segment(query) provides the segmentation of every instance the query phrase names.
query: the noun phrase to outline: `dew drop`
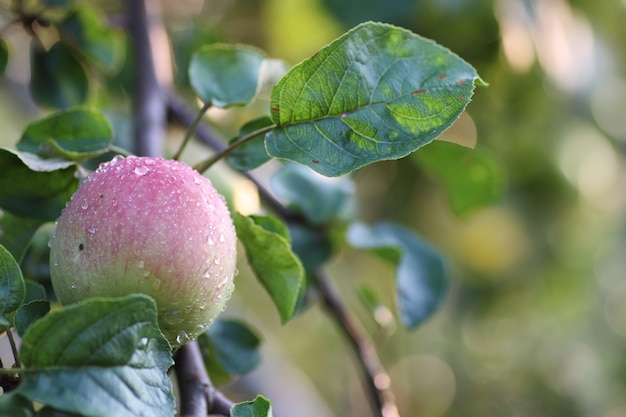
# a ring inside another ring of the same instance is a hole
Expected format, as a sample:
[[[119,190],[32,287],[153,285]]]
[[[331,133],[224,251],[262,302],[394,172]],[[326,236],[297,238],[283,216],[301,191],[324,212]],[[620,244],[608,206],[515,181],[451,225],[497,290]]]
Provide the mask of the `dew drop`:
[[[181,310],[173,310],[165,313],[164,316],[165,321],[169,324],[172,325],[180,324],[184,322],[184,317]]]
[[[219,236],[219,242],[223,242],[225,241],[225,237],[223,233],[220,233]]]
[[[143,165],[139,165],[135,167],[133,172],[137,175],[139,176],[143,176],[147,174],[150,170],[147,166]]]
[[[214,241],[210,235],[208,238],[208,244],[211,246],[213,246],[215,242]]]
[[[76,283],[73,283],[70,285],[70,289],[75,289],[77,288],[77,284]]]
[[[184,331],[182,331],[177,335],[176,339],[177,343],[182,344],[183,344],[189,341],[190,339],[189,335]]]
[[[209,268],[207,268],[204,272],[203,277],[208,279],[209,278],[211,277],[212,273],[210,266]]]
[[[214,262],[215,265],[219,265],[221,261],[221,259],[218,255],[218,257],[215,257],[213,262]]]
[[[88,209],[89,205],[87,201],[86,200],[82,202],[81,207],[81,208],[85,210]]]
[[[96,230],[96,229],[92,227],[93,228],[90,228],[86,231],[90,234],[95,234]]]
[[[152,286],[155,290],[159,290],[161,287],[161,281],[160,279],[155,277],[152,281]]]
[[[190,304],[185,307],[185,313],[189,314],[190,313],[193,311],[194,307],[194,306]]]
[[[146,263],[142,260],[140,260],[137,262],[137,266],[141,269],[142,268],[144,268],[145,264]]]
[[[120,155],[117,155],[113,157],[113,158],[110,162],[111,165],[115,165],[118,162],[124,159],[124,156]]]

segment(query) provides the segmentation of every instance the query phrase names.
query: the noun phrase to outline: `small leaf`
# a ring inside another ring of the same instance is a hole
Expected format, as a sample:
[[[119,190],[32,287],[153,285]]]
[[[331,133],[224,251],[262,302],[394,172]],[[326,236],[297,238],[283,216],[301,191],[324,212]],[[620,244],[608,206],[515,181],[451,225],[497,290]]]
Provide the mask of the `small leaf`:
[[[267,153],[265,149],[265,135],[261,135],[236,148],[227,158],[231,166],[236,169],[242,171],[246,171],[254,169],[258,167],[272,159]],[[258,130],[272,125],[272,120],[268,117],[261,117],[245,124],[241,129],[238,136],[230,141],[231,145],[245,135],[252,133]]]
[[[171,417],[174,413],[174,402],[167,370],[172,364],[169,345],[158,329],[156,303],[146,295],[134,294],[126,297],[112,299],[94,298],[54,311],[32,324],[22,339],[21,359],[25,365],[34,370],[24,374],[21,385],[16,392],[32,400],[67,412],[96,417],[135,415],[155,417]]]
[[[35,101],[42,106],[62,109],[82,104],[86,101],[88,93],[88,80],[85,70],[72,54],[69,48],[63,42],[57,42],[47,51],[34,44],[31,50],[31,72],[30,91]]]
[[[0,206],[5,211],[20,217],[37,219],[45,221],[54,221],[59,217],[64,207],[78,187],[78,180],[75,175],[76,165],[67,161],[51,160],[43,160],[31,154],[0,148]]]
[[[92,6],[88,7],[78,7],[69,13],[58,26],[63,41],[70,45],[104,70],[109,72],[116,69],[119,65],[122,54],[123,43],[119,33],[113,30],[108,26],[103,23],[105,18],[99,11]]]
[[[9,55],[9,50],[8,45],[5,40],[0,38],[0,75],[2,75],[5,71],[8,63]]]
[[[50,303],[46,300],[39,299],[26,303],[19,308],[16,313],[14,319],[14,326],[20,337],[24,335],[26,331],[34,322],[43,317],[50,311]]]
[[[13,392],[7,393],[0,396],[0,416],[13,417],[31,417],[35,416],[34,408],[32,402],[25,398]]]
[[[238,403],[232,406],[230,413],[230,417],[273,417],[271,404],[268,399],[260,395],[258,395],[253,401],[247,402]]]
[[[279,127],[266,134],[266,148],[271,156],[295,161],[308,166],[325,176],[340,176],[373,162],[401,158],[435,139],[457,119],[471,99],[475,83],[483,83],[473,68],[447,49],[404,29],[384,24],[368,22],[358,26],[331,43],[311,58],[293,67],[272,90],[271,113],[272,119]]]
[[[32,301],[39,300],[47,300],[47,296],[45,288],[40,284],[29,279],[28,278],[25,282],[26,293],[24,301],[24,304]]]
[[[243,323],[235,320],[218,319],[201,337],[200,343],[206,350],[205,360],[207,368],[213,382],[217,384],[221,383],[219,376],[226,382],[231,376],[249,373],[257,367],[260,362],[259,348],[261,341],[258,336]]]
[[[0,325],[8,326],[10,322],[10,317],[22,304],[26,293],[24,280],[19,266],[13,257],[4,246],[0,246]]]
[[[389,223],[379,223],[370,227],[361,223],[352,223],[347,232],[347,238],[351,245],[358,248],[370,250],[387,260],[395,261],[396,267],[396,291],[401,320],[407,329],[413,329],[430,317],[438,310],[446,296],[448,290],[450,278],[450,271],[447,262],[439,252],[412,233],[397,225]]]
[[[436,141],[421,151],[414,154],[416,160],[428,173],[432,175],[442,183],[446,190],[453,210],[457,214],[462,215],[478,207],[494,202],[502,193],[504,185],[503,170],[496,160],[477,149],[470,149],[448,142]]]
[[[104,115],[95,109],[74,109],[56,113],[43,119],[30,124],[26,129],[17,145],[19,150],[36,154],[44,158],[51,158],[58,157],[75,161],[81,161],[107,152],[113,136],[112,127]]]
[[[259,70],[264,58],[262,54],[248,47],[213,44],[203,48],[192,56],[189,68],[189,77],[191,85],[200,98],[206,103],[211,103],[214,107],[224,108],[236,105],[245,105],[254,97],[257,87]]]
[[[246,249],[247,258],[250,265],[262,284],[268,292],[279,312],[283,324],[290,320],[294,313],[301,289],[304,283],[304,270],[297,256],[292,252],[289,240],[280,233],[276,233],[276,219],[266,216],[247,217],[235,212],[233,219],[239,239]],[[267,229],[269,223],[273,226]]]
[[[327,233],[319,228],[305,226],[299,223],[290,223],[289,230],[292,240],[292,249],[300,259],[308,275],[313,274],[317,268],[327,261],[333,253],[333,247],[332,242]]]
[[[35,233],[44,222],[40,220],[33,219],[21,218],[10,213],[0,210],[0,245],[3,245],[12,254],[16,261],[21,262],[28,246]]]
[[[323,224],[335,219],[344,212],[349,202],[354,190],[353,184],[349,178],[326,178],[301,165],[295,164],[286,164],[271,177],[271,186],[276,195],[297,208],[314,224]]]

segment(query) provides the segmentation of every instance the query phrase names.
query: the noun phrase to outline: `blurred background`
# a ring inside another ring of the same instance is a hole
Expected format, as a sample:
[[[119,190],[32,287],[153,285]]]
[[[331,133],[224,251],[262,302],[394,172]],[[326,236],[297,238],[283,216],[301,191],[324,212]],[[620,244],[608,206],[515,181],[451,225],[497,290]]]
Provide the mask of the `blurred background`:
[[[255,45],[277,60],[267,73],[270,80],[360,22],[374,20],[400,25],[447,47],[474,66],[490,87],[478,89],[464,116],[441,138],[469,146],[486,163],[493,187],[479,203],[454,207],[454,179],[470,175],[463,165],[449,167],[447,181],[436,175],[416,156],[366,167],[354,175],[358,217],[366,221],[392,220],[409,226],[448,255],[454,266],[453,290],[439,314],[411,333],[394,320],[393,273],[391,266],[353,249],[343,249],[330,263],[334,285],[375,342],[390,378],[402,417],[487,416],[626,417],[626,120],[626,0],[523,0],[164,0],[157,2],[164,25],[159,68],[162,81],[186,89],[186,66],[191,53],[203,44],[217,41]],[[361,417],[370,415],[352,353],[332,321],[314,304],[285,326],[280,326],[278,315],[263,290],[242,265],[233,299],[224,315],[243,319],[257,329],[264,339],[261,368],[221,388],[240,401],[261,392],[272,399],[276,416]],[[46,113],[31,101],[28,90],[28,37],[17,30],[4,33],[13,51],[6,73],[0,80],[0,144],[13,147],[27,123]],[[131,141],[128,65],[124,65],[110,80],[93,76],[88,103],[102,107],[114,124],[119,144]],[[259,207],[253,186],[222,165],[212,174],[238,210],[252,212]],[[228,139],[243,122],[266,111],[268,96],[243,109],[208,114],[216,132]],[[360,300],[356,290],[366,284],[381,292],[384,303],[373,317]],[[124,1],[100,1],[113,23],[123,10]],[[176,149],[184,132],[175,127],[168,130],[167,153]],[[196,145],[187,154],[191,162],[207,151]]]

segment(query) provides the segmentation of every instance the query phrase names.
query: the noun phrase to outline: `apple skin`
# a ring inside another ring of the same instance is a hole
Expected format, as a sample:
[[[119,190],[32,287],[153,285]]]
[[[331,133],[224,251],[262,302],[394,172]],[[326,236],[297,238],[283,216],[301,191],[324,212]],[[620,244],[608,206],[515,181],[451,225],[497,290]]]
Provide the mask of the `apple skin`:
[[[153,297],[157,304],[160,328],[174,349],[193,339],[205,331],[222,310],[233,289],[233,279],[236,269],[236,233],[225,201],[208,179],[181,162],[159,158],[119,156],[101,166],[84,181],[58,219],[56,231],[51,243],[50,264],[53,289],[62,304],[71,304],[90,297],[111,297],[142,293]]]

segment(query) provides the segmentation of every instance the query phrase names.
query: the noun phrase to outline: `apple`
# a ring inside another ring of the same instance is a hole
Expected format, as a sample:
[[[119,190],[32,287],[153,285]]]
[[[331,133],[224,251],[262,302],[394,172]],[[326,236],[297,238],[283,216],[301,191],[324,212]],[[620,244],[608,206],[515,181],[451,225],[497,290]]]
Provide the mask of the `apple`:
[[[157,303],[160,329],[174,349],[193,339],[206,330],[223,308],[233,289],[233,279],[236,269],[236,234],[225,199],[215,190],[210,181],[184,163],[160,158],[118,156],[102,165],[83,182],[57,221],[56,231],[51,242],[50,264],[53,289],[62,304],[71,304],[90,297],[112,297],[141,292],[152,297]]]

